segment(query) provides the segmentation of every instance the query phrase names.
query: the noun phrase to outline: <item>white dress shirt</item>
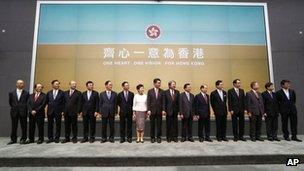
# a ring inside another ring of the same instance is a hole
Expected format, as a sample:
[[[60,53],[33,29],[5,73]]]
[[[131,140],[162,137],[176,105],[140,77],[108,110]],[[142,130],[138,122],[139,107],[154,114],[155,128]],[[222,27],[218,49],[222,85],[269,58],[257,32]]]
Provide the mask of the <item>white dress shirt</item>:
[[[222,90],[217,89],[218,94],[219,94],[222,101],[224,101],[223,92]]]
[[[17,97],[18,101],[19,101],[22,93],[22,89],[16,89]]]
[[[290,99],[290,97],[289,90],[287,89],[283,89],[284,92],[288,99]]]

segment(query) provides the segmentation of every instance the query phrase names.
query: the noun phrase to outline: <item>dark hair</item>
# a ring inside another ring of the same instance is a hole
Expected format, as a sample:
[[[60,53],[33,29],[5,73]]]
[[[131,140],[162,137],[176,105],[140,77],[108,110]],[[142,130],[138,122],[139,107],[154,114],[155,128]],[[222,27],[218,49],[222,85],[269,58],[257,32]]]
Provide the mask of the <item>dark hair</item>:
[[[252,83],[251,81],[250,87],[253,88],[253,86],[258,82],[254,81]]]
[[[238,80],[239,81],[241,80],[239,79],[235,79],[234,81],[233,79],[233,84],[236,84]]]
[[[59,80],[56,79],[51,82],[52,85],[56,82],[60,83]]]
[[[90,83],[93,84],[95,84],[91,81],[87,81],[86,84],[87,87],[89,83],[90,85]]]
[[[172,86],[171,85],[174,81],[175,85],[177,83],[173,80],[172,80],[168,82],[168,86]]]
[[[142,87],[144,87],[143,84],[138,84],[136,87],[137,91],[138,90]]]
[[[36,83],[35,85],[34,83],[34,89],[35,89],[38,87],[36,86],[40,84],[43,88],[43,85],[40,83]]]
[[[265,85],[265,87],[266,89],[273,85],[273,83],[271,82],[267,82]]]
[[[158,82],[158,81],[162,81],[158,78],[155,78],[153,81],[154,84]]]
[[[122,82],[121,86],[122,85],[123,86],[127,83],[129,82],[126,81]]]
[[[184,84],[183,88],[186,89],[188,85],[189,87],[190,83],[185,83],[187,84]]]
[[[107,85],[112,81],[109,80],[108,79],[105,83],[105,85]]]
[[[283,79],[281,82],[281,86],[282,86],[286,83],[290,83],[290,81],[286,79]]]
[[[220,85],[221,82],[222,84],[222,80],[217,80],[215,83],[216,86]]]
[[[200,87],[200,89],[205,88],[206,85],[202,84]]]

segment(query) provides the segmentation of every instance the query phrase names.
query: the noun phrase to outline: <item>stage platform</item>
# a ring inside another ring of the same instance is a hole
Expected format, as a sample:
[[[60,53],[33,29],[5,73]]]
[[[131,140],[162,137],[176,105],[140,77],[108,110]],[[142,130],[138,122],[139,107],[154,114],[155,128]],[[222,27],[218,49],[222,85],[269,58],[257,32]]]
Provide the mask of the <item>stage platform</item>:
[[[98,140],[94,143],[79,143],[75,144],[71,143],[61,144],[57,144],[53,143],[49,144],[44,143],[39,145],[35,144],[19,145],[21,144],[6,145],[10,138],[0,138],[0,166],[5,167],[17,167],[21,166],[34,167],[44,167],[48,166],[57,167],[77,167],[116,166],[176,166],[199,165],[228,165],[263,164],[285,164],[288,158],[299,158],[301,164],[304,160],[304,143],[291,141],[289,142],[283,140],[279,142],[271,142],[267,141],[261,142],[253,142],[249,141],[245,142],[238,141],[220,142],[215,141],[211,142],[188,142],[168,143],[164,140],[161,144],[156,143],[152,144],[147,138],[145,143],[138,143],[134,142],[121,144],[118,140],[113,143],[108,142],[101,144]],[[299,136],[299,138],[304,139],[304,136]]]

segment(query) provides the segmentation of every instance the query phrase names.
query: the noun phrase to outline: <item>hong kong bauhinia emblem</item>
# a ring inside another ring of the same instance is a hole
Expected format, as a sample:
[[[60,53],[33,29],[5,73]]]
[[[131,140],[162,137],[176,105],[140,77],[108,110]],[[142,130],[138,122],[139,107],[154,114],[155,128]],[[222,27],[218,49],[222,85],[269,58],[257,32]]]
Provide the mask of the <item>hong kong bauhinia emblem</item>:
[[[146,36],[149,38],[154,40],[155,39],[159,38],[161,34],[161,31],[159,26],[152,24],[154,25],[149,25],[146,29]]]

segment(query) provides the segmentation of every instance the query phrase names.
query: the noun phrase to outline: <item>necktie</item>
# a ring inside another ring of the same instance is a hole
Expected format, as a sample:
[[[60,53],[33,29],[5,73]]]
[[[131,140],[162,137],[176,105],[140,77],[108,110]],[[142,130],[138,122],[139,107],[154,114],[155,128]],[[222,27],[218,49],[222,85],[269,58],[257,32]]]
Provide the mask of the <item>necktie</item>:
[[[125,100],[128,101],[128,92],[126,90],[125,95]]]
[[[207,97],[204,93],[203,96],[206,102],[207,102]]]
[[[189,102],[190,100],[190,98],[189,93],[186,93],[186,95]]]
[[[17,98],[19,102],[21,96],[21,92],[19,91],[17,91]]]
[[[155,94],[157,100],[158,97],[158,89],[155,89]]]
[[[91,91],[88,91],[88,96],[87,97],[89,101],[91,95]]]
[[[270,95],[273,100],[273,95],[271,91],[270,94]]]
[[[54,90],[53,93],[53,98],[56,99],[57,95],[57,90]]]
[[[71,97],[73,93],[73,90],[70,90],[69,96]]]
[[[239,98],[239,89],[236,89],[236,93]]]
[[[108,90],[107,95],[107,96],[110,101],[111,96],[111,92],[109,91]]]
[[[258,94],[255,90],[254,93],[257,99],[259,99],[259,98]]]
[[[175,97],[174,90],[171,90],[171,96],[174,101],[175,99]]]
[[[221,91],[219,92],[221,100],[224,101],[223,98],[223,92]]]
[[[39,93],[36,93],[34,99],[36,102],[39,97]]]

